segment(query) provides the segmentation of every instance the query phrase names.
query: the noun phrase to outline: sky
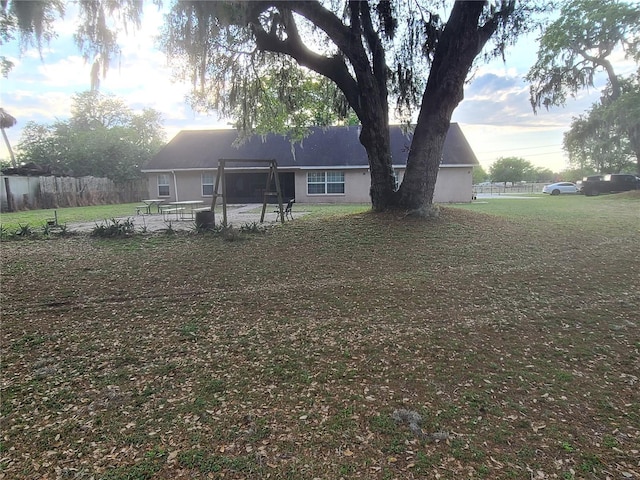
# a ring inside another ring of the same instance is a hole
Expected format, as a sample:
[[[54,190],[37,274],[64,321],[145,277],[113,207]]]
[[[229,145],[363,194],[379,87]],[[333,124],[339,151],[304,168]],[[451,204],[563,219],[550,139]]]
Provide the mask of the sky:
[[[507,52],[505,63],[500,59],[477,67],[465,89],[465,98],[453,114],[452,121],[458,122],[483,168],[488,171],[492,163],[500,157],[514,156],[524,158],[535,166],[559,172],[567,168],[567,158],[562,149],[563,133],[569,129],[572,118],[584,113],[599,97],[599,88],[605,85],[604,74],[597,81],[596,88],[582,91],[563,108],[544,109],[534,114],[529,101],[529,87],[523,77],[535,61],[537,49],[535,35],[521,40]],[[44,125],[70,118],[71,95],[89,90],[91,65],[83,61],[71,38],[75,29],[74,17],[57,22],[56,31],[58,36],[39,53],[36,48],[20,53],[17,42],[2,45],[2,53],[16,64],[7,78],[0,79],[0,106],[17,119],[18,125],[5,130],[14,149],[19,142],[22,128],[29,120]],[[165,55],[156,48],[154,39],[163,21],[163,13],[149,5],[145,10],[141,30],[120,35],[121,55],[112,65],[100,86],[101,92],[121,98],[134,112],[151,107],[162,114],[167,141],[183,129],[228,128],[228,120],[219,118],[215,113],[207,115],[194,112],[186,101],[190,88],[189,82],[174,80]],[[622,66],[618,73],[634,69],[621,58],[615,63]],[[0,142],[0,159],[10,158],[4,142]]]

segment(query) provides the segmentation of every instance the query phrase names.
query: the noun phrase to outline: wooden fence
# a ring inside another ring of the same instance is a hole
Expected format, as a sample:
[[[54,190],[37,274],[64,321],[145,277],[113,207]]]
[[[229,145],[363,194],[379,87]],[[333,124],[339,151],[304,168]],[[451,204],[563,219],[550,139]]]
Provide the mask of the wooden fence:
[[[49,176],[31,177],[7,175],[2,177],[0,184],[2,191],[2,202],[1,206],[2,212],[31,209],[73,207],[81,206],[138,202],[148,196],[147,180],[136,180],[117,184],[108,178],[86,177],[61,177]]]

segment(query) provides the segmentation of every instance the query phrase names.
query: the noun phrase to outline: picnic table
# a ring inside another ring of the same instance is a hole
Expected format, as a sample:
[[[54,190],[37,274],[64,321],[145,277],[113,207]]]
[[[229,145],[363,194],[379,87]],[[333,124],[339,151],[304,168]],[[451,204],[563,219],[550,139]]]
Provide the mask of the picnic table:
[[[146,205],[146,212],[151,215],[151,207],[155,204],[157,209],[157,213],[160,213],[160,205],[166,200],[162,199],[145,199],[141,201]]]
[[[176,219],[178,219],[178,215],[182,220],[188,215],[190,219],[194,219],[195,212],[201,209],[196,208],[204,203],[202,200],[190,200],[188,201],[181,201],[169,202],[169,207],[163,209],[163,214],[168,215],[172,213],[176,213]]]

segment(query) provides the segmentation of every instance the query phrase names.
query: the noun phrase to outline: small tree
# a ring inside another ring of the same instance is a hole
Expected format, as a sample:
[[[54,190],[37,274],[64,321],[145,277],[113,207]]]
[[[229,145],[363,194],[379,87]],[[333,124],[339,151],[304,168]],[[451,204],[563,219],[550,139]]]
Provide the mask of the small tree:
[[[474,185],[477,184],[487,181],[489,178],[489,176],[482,166],[478,165],[473,168],[472,177],[473,181],[472,179]]]
[[[164,143],[160,113],[147,108],[140,115],[133,112],[119,99],[92,91],[78,94],[73,96],[72,115],[68,121],[59,121],[51,125],[39,125],[32,122],[28,123],[23,132],[20,145],[20,158],[24,161],[32,161],[49,167],[54,171],[77,175],[89,175],[107,177],[119,182],[129,180],[140,176],[140,168]]]
[[[548,183],[553,181],[557,176],[551,169],[538,167],[539,168],[533,168],[526,176],[526,180],[531,182],[538,183]]]
[[[490,168],[490,174],[493,181],[500,182],[511,182],[513,183],[525,180],[528,174],[534,169],[531,163],[519,157],[501,157],[492,164]]]

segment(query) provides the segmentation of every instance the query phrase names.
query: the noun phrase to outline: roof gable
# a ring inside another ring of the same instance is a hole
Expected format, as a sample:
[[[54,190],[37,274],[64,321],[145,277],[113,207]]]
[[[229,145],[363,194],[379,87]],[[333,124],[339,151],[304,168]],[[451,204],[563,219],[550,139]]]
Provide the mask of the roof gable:
[[[238,146],[234,145],[238,135],[236,130],[230,129],[206,130],[182,130],[147,163],[143,170],[217,169],[218,159],[276,159],[280,168],[347,167],[368,168],[368,161],[366,152],[359,140],[360,126],[348,127],[314,127],[310,129],[310,134],[300,142],[292,143],[285,135],[269,134],[264,136],[254,135]],[[475,165],[479,163],[457,123],[452,123],[445,141],[442,165]],[[412,135],[405,133],[400,126],[390,126],[391,153],[393,165],[406,165]]]

